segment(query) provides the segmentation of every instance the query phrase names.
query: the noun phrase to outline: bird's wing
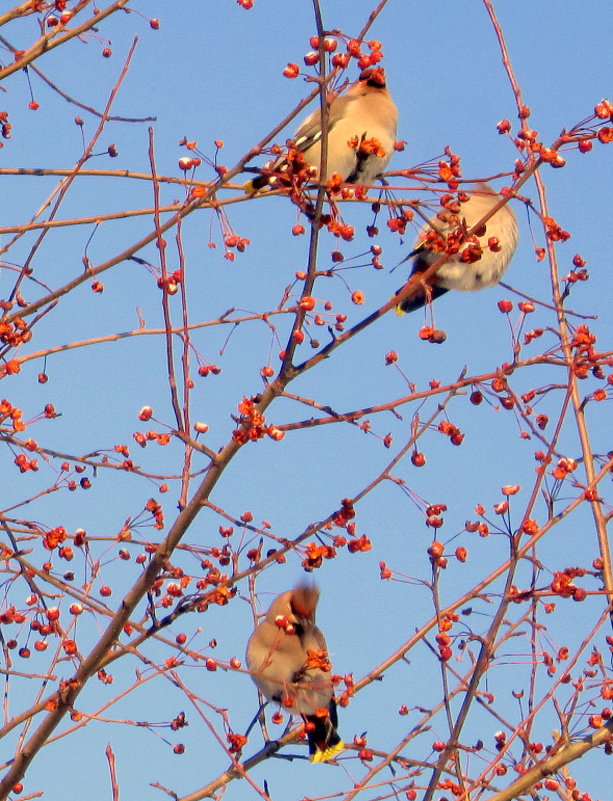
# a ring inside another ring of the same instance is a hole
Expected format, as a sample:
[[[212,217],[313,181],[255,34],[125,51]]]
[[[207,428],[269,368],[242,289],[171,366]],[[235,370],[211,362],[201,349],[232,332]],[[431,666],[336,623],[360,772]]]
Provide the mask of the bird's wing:
[[[323,650],[327,652],[327,645],[323,634],[320,629],[315,625],[309,633],[310,635],[309,639],[313,641],[316,645],[318,650]],[[309,646],[311,643],[309,641]]]
[[[293,138],[297,149],[301,152],[305,152],[314,144],[321,139],[322,134],[321,125],[321,110],[319,107],[307,117],[299,127]],[[346,115],[349,104],[353,103],[354,97],[343,95],[335,98],[332,102],[329,108],[328,123],[328,133],[330,133],[336,124]]]

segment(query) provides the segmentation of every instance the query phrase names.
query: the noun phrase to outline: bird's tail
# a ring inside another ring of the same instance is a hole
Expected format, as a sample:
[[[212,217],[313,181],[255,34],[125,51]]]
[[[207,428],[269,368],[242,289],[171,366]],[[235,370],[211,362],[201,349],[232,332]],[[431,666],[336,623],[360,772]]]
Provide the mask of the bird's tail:
[[[307,724],[307,734],[309,746],[309,758],[312,763],[324,762],[333,758],[344,749],[345,745],[337,731],[337,716],[335,699],[331,698],[328,709],[317,710],[322,714],[307,715],[303,716]]]
[[[414,295],[406,298],[396,305],[395,310],[398,317],[421,308],[446,293],[448,290],[434,283],[434,279],[431,279],[426,283],[422,281],[418,292]],[[426,257],[428,253],[428,249],[422,243],[413,249],[399,264],[402,264],[412,257],[414,259],[409,280],[416,274],[420,274],[426,271],[430,267],[431,263]],[[397,292],[398,293],[405,287],[401,287]]]
[[[252,196],[267,188],[269,183],[270,178],[268,176],[258,175],[258,176],[246,182],[242,187],[247,195]]]
[[[441,296],[445,294],[448,290],[442,287],[436,286],[427,286],[424,291],[414,296],[404,300],[395,307],[396,315],[401,316],[421,308]]]

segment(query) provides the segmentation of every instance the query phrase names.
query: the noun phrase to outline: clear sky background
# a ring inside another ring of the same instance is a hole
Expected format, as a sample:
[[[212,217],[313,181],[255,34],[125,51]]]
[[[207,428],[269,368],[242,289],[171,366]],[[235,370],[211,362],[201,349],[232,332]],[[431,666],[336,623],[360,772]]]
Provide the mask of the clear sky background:
[[[36,65],[69,96],[102,111],[135,35],[140,37],[132,65],[112,110],[125,117],[156,117],[155,123],[108,122],[88,167],[149,172],[147,125],[153,124],[157,174],[178,177],[184,136],[212,158],[215,139],[225,142],[218,161],[231,167],[309,92],[312,85],[281,75],[288,61],[301,64],[316,26],[310,1],[257,0],[249,12],[231,0],[134,1],[132,15],[114,14],[92,35],[45,55]],[[462,157],[464,177],[483,178],[512,170],[517,154],[511,142],[495,130],[500,118],[516,123],[515,105],[492,26],[482,3],[391,0],[367,36],[382,41],[388,84],[399,110],[398,138],[407,141],[389,167],[402,170],[439,157],[447,145]],[[313,575],[323,591],[318,615],[336,672],[364,677],[432,615],[426,548],[433,535],[410,496],[388,481],[358,509],[358,532],[369,535],[374,549],[366,554],[342,554]],[[136,418],[142,405],[152,405],[156,418],[172,425],[162,337],[138,337],[52,355],[47,361],[48,384],[36,382],[43,363],[34,359],[0,389],[29,419],[51,402],[63,416],[27,432],[47,448],[79,455],[125,442],[142,468],[156,474],[180,472],[183,452],[177,445],[139,450],[131,433],[148,428]],[[449,339],[439,348],[418,339],[423,313],[399,319],[389,314],[290,387],[291,391],[343,413],[408,395],[407,381],[426,391],[429,380],[452,383],[466,366],[469,375],[487,373],[512,357],[508,323],[495,304],[510,292],[497,287],[478,294],[446,296],[435,305],[436,320]],[[292,538],[367,485],[408,437],[415,405],[372,418],[374,437],[345,424],[289,432],[281,444],[266,440],[243,449],[211,500],[235,517],[250,509],[256,522],[269,519],[277,536]],[[147,729],[99,722],[43,750],[27,775],[26,792],[45,789],[45,798],[110,799],[105,744],[113,743],[123,799],[166,797],[148,786],[153,780],[185,796],[227,768],[227,757],[180,691],[158,677],[106,712],[108,718],[162,723],[185,711],[191,725],[177,734],[159,730],[171,743],[184,742],[187,752],[180,757]],[[532,124],[546,144],[592,112],[594,105],[611,91],[610,5],[593,0],[580,4],[497,0],[496,9]],[[251,245],[232,262],[225,260],[217,221],[209,210],[192,214],[182,227],[192,322],[216,319],[230,307],[257,313],[274,308],[307,260],[308,238],[291,236],[297,210],[283,197],[261,197],[229,208],[230,223]],[[449,506],[441,539],[450,540],[481,502],[488,510],[501,499],[500,486],[518,483],[517,523],[529,495],[538,443],[521,439],[513,413],[471,405],[466,398],[453,402],[448,414],[467,436],[459,450],[439,435],[424,438],[427,466],[417,471],[406,459],[394,472],[413,493]],[[611,193],[610,152],[597,142],[589,155],[570,150],[565,169],[542,168],[551,213],[573,237],[557,249],[562,276],[577,252],[586,260],[592,280],[577,286],[568,306],[599,318],[588,323],[610,350]],[[191,417],[209,424],[206,444],[215,451],[229,439],[238,401],[261,390],[260,369],[282,349],[264,322],[238,326],[212,326],[193,333],[193,345],[221,374],[196,380]],[[85,283],[37,326],[35,338],[21,353],[139,328],[139,313],[149,328],[161,326],[160,293],[147,269],[130,261],[100,276],[105,292],[96,296]],[[86,139],[98,123],[92,115],[68,103],[30,73],[38,111],[29,110],[26,77],[20,71],[5,81],[0,106],[9,110],[14,134],[0,151],[0,167],[71,168],[83,150],[75,115],[83,116]],[[39,498],[13,515],[111,539],[151,496],[163,504],[168,524],[174,519],[178,484],[162,497],[155,483],[110,471],[88,472],[93,489]],[[399,717],[398,707],[433,706],[441,695],[437,663],[424,645],[359,694],[341,715],[340,730],[347,741],[367,730],[371,748],[387,751],[415,724],[420,713]],[[102,223],[91,238],[93,225],[69,227],[49,235],[35,258],[36,277],[56,288],[81,271],[84,247],[93,265],[103,262],[152,230],[150,216]],[[315,294],[349,315],[348,326],[384,303],[406,278],[405,265],[390,273],[407,253],[415,232],[400,241],[380,217],[383,270],[348,269],[340,280],[318,282]],[[271,797],[288,801],[346,791],[364,772],[354,760],[342,769],[273,759],[253,771],[255,782],[267,781]],[[238,598],[228,607],[185,619],[172,633],[198,631],[191,647],[222,660],[241,658],[253,624],[249,605]],[[82,177],[71,189],[60,218],[152,207],[149,182]],[[233,730],[242,732],[258,709],[255,688],[245,673],[209,672],[200,663],[181,672],[190,689],[228,712]],[[541,226],[517,203],[521,243],[504,281],[545,303],[551,298],[548,265],[535,260],[534,246],[544,246]],[[590,565],[597,553],[589,510],[578,511],[537,554],[547,566]],[[475,562],[451,566],[440,587],[444,606],[505,559],[506,538],[470,539],[464,533],[452,543],[474,548]],[[36,212],[56,185],[56,177],[1,177],[0,226],[18,225]],[[526,684],[530,655],[522,638],[492,672],[500,711],[512,721],[520,715],[510,691]],[[4,510],[54,481],[55,462],[21,478],[6,447],[1,467],[0,506]],[[602,598],[581,605],[566,601],[548,647],[576,646],[603,608]],[[356,36],[374,6],[366,0],[323,0],[325,27]],[[604,801],[611,794],[608,761],[597,751],[572,770],[581,788]],[[265,572],[257,584],[262,608],[303,575],[296,556]],[[373,219],[371,209],[345,206],[342,215],[357,228],[355,241],[341,248],[357,267],[369,262],[364,227]],[[80,700],[90,710],[134,680],[135,663],[115,668],[111,691],[95,681]],[[0,298],[12,287],[11,265],[23,263],[37,234],[28,234],[0,258]],[[590,404],[589,423],[596,453],[610,450],[610,406]],[[222,544],[217,516],[205,509],[187,538],[205,547]],[[111,610],[139,573],[134,561],[105,566],[113,591]],[[317,416],[308,406],[284,400],[271,407],[268,422],[282,424]],[[461,739],[493,745],[494,718],[477,711]],[[563,380],[563,374],[543,368],[513,378],[516,393]],[[10,717],[34,700],[41,684],[26,680],[12,682]],[[36,35],[35,22],[26,18],[2,31],[15,47],[25,47]],[[447,737],[443,718],[406,757],[427,758],[426,742]],[[258,797],[245,781],[229,785],[225,798],[240,801]],[[535,734],[547,743],[558,723],[553,713],[539,718]],[[407,578],[397,582],[380,582],[378,564],[382,559]],[[526,328],[555,325],[554,313],[539,307]],[[322,270],[338,243],[325,231],[319,244]],[[555,421],[562,395],[550,394],[540,408]],[[565,456],[579,455],[571,426],[560,442]],[[162,204],[185,198],[181,186],[162,187]],[[100,541],[96,558],[115,559],[118,544]],[[97,634],[82,625],[80,645],[85,653]],[[286,341],[290,316],[275,319],[281,344]],[[367,295],[364,307],[351,306],[348,295],[358,288]],[[396,350],[404,376],[383,360],[389,350]],[[151,245],[137,255],[158,264],[157,251]],[[251,755],[262,743],[255,730],[244,754]],[[419,410],[422,421],[436,409],[436,398]],[[378,438],[392,432],[396,445],[387,451]],[[161,661],[169,652],[151,646],[148,657]],[[8,759],[16,741],[12,734],[0,759]],[[524,193],[537,201],[536,186],[530,181]],[[454,665],[461,673],[469,667],[466,655]],[[161,19],[158,32],[149,28],[148,17]],[[156,531],[144,529],[141,535],[158,542]],[[196,177],[207,180],[213,173],[203,167]],[[178,260],[169,234],[169,260]],[[109,38],[112,58],[101,57]],[[105,154],[114,142],[118,158]],[[27,286],[29,301],[39,290]],[[476,614],[491,614],[485,603]]]

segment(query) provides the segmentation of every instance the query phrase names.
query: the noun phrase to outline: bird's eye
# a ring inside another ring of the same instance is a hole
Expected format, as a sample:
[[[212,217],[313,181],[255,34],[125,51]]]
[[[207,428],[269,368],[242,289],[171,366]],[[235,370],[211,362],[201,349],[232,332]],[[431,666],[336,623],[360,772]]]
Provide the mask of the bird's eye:
[[[296,623],[292,624],[294,625],[295,632],[299,637],[303,635],[304,633],[304,628],[301,624],[296,622]]]

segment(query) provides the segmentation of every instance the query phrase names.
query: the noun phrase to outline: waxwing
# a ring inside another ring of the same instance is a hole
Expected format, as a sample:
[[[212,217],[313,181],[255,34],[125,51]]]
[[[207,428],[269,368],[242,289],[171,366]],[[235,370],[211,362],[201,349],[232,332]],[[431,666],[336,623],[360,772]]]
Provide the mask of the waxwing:
[[[518,229],[516,217],[507,203],[491,217],[477,233],[467,239],[462,235],[481,219],[500,200],[500,196],[485,182],[479,182],[470,193],[468,199],[460,205],[459,211],[455,213],[445,209],[423,226],[409,255],[405,260],[413,257],[411,275],[424,272],[447,250],[456,245],[458,249],[426,281],[422,291],[416,296],[402,301],[396,308],[399,314],[412,311],[444,294],[449,290],[476,291],[495,285],[500,281],[511,260],[518,242]]]
[[[377,175],[384,171],[394,151],[398,113],[388,91],[383,67],[364,69],[359,78],[344,94],[336,96],[329,105],[326,181],[335,173],[341,176],[343,182],[355,184],[372,185]],[[288,162],[299,166],[305,162],[313,168],[313,176],[316,181],[321,157],[321,110],[319,107],[303,121],[293,137],[294,146],[289,154],[266,166],[260,175],[246,186],[251,191],[256,191],[268,185],[274,188],[278,180],[274,175],[288,170]]]
[[[256,628],[247,645],[246,660],[253,679],[260,691],[267,699],[277,703],[293,714],[300,714],[305,723],[311,762],[321,762],[330,759],[343,750],[344,744],[337,732],[337,714],[331,678],[331,668],[323,635],[315,624],[315,611],[320,591],[313,585],[299,584],[295,588],[280,595],[273,601],[264,619]]]

